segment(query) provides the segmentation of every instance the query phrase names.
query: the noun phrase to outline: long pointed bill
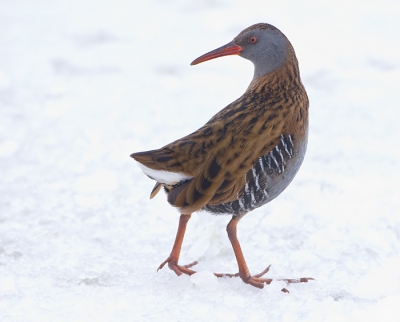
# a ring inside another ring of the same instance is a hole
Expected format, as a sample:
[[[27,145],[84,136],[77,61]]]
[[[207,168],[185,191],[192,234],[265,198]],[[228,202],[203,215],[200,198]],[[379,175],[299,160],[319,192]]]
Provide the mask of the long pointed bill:
[[[241,46],[237,45],[236,45],[233,41],[225,45],[207,53],[199,57],[193,61],[190,65],[194,65],[216,58],[229,55],[237,55],[241,52],[242,48]]]

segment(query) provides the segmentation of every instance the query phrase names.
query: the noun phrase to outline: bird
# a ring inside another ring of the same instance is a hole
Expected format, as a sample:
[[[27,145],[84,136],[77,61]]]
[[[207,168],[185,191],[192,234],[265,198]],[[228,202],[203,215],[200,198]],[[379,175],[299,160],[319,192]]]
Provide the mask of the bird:
[[[254,74],[250,84],[244,94],[214,115],[207,123],[194,132],[159,149],[131,154],[145,174],[156,182],[149,198],[153,198],[163,187],[167,195],[168,202],[180,212],[179,226],[170,256],[157,269],[163,268],[167,264],[178,276],[182,274],[192,275],[196,272],[192,268],[197,262],[186,265],[178,264],[182,244],[188,222],[194,212],[204,211],[217,215],[232,215],[226,230],[236,258],[239,272],[235,274],[214,274],[218,277],[227,276],[238,276],[247,284],[260,288],[271,283],[272,279],[261,277],[269,270],[269,266],[261,274],[251,275],[244,257],[237,235],[237,223],[249,212],[268,203],[278,196],[291,182],[302,164],[306,150],[308,138],[308,117],[309,99],[300,77],[299,66],[294,49],[287,37],[276,27],[267,23],[257,23],[243,30],[230,42],[195,59],[190,65],[194,65],[223,56],[236,55],[251,61],[254,65]],[[299,279],[284,279],[287,283],[306,282],[314,278],[301,278]]]

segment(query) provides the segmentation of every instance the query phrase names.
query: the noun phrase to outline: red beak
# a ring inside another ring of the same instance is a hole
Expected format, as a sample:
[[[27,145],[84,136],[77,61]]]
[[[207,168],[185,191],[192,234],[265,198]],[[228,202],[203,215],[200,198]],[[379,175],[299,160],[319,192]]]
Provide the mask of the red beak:
[[[237,55],[241,52],[242,48],[241,46],[237,45],[236,45],[233,41],[225,45],[207,53],[199,57],[193,61],[190,65],[194,65],[216,58],[229,55]]]

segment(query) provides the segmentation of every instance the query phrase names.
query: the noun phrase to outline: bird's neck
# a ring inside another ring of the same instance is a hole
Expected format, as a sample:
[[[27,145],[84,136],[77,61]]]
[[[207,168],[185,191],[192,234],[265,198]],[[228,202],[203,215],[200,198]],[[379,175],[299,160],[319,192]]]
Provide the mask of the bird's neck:
[[[279,35],[274,37],[269,44],[269,48],[274,46],[274,50],[264,50],[264,56],[253,61],[254,65],[254,69],[253,82],[260,79],[273,78],[280,75],[282,76],[286,76],[293,79],[300,79],[298,63],[293,47],[287,38],[282,38],[285,36]]]
[[[280,68],[285,62],[285,56],[283,55],[279,55],[279,57],[270,57],[266,56],[264,60],[254,65],[254,71],[253,80],[255,80],[271,73]]]
[[[291,112],[286,114],[291,115],[286,121],[288,128],[293,126],[300,135],[305,136],[308,125],[308,99],[307,94],[301,80],[301,79],[297,60],[294,51],[287,56],[284,64],[270,72],[257,78],[253,79],[248,88],[245,95],[249,95],[252,97],[260,97],[267,101],[271,100],[275,102],[287,102],[288,100],[292,102],[290,106]],[[268,109],[274,107],[278,109],[276,113],[281,112],[282,104],[269,104]],[[260,104],[261,109],[266,105]]]
[[[253,79],[249,86],[249,89],[253,89],[258,87],[262,84],[264,88],[268,88],[271,86],[275,86],[278,84],[284,84],[288,87],[303,87],[300,77],[298,62],[293,48],[290,44],[287,47],[287,51],[283,61],[278,66],[266,65],[262,68],[255,65],[255,70]],[[264,73],[260,72],[264,69]]]

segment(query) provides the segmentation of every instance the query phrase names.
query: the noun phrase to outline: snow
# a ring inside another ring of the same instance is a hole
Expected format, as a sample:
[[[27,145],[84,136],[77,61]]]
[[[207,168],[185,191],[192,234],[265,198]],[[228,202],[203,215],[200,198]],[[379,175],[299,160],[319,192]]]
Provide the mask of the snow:
[[[399,98],[400,70],[399,21],[400,6],[397,0],[324,2],[318,1],[172,1],[17,0],[0,3],[0,321],[261,321],[397,321],[400,314],[400,201],[398,190],[400,167]],[[253,69],[249,62],[238,57],[225,57],[194,66],[188,66],[193,59],[228,42],[244,28],[258,22],[269,22],[281,29],[294,45],[300,64],[302,77],[310,98],[310,140],[305,162],[295,180],[279,198],[243,218],[238,227],[238,235],[251,272],[255,274],[272,264],[267,278],[315,277],[315,282],[288,285],[276,280],[261,290],[246,285],[238,278],[216,278],[211,273],[236,273],[237,266],[225,229],[230,217],[196,213],[189,222],[180,259],[182,264],[199,261],[197,275],[176,277],[167,267],[156,273],[157,267],[170,253],[180,214],[167,203],[162,193],[148,200],[154,182],[147,178],[129,155],[133,152],[158,148],[200,127],[213,115],[244,92],[252,77]],[[291,293],[280,292],[285,286]]]

